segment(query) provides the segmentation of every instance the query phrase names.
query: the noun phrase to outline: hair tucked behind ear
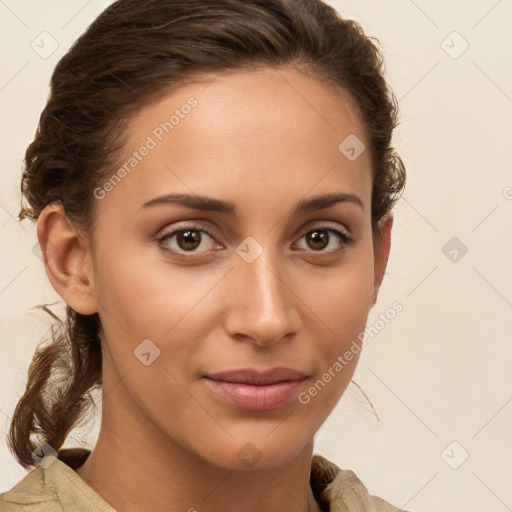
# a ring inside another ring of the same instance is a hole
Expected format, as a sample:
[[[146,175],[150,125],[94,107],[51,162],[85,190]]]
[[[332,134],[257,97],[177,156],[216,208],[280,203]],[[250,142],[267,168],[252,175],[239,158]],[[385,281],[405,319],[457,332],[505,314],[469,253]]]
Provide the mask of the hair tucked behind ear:
[[[318,0],[118,0],[103,12],[60,60],[53,73],[48,101],[41,115],[34,140],[27,148],[21,190],[24,201],[18,218],[36,220],[46,206],[56,201],[61,203],[68,219],[86,234],[92,234],[97,222],[95,189],[120,166],[123,146],[127,136],[124,126],[143,108],[192,78],[206,72],[241,71],[262,66],[290,66],[344,89],[352,97],[367,131],[373,171],[372,209],[372,228],[375,236],[379,220],[392,209],[405,184],[405,167],[391,145],[392,133],[397,123],[397,103],[384,78],[383,60],[378,48],[355,21],[344,19],[332,8]],[[52,343],[38,347],[29,369],[26,390],[15,409],[8,441],[11,451],[25,468],[34,464],[31,454],[37,445],[31,436],[37,436],[58,450],[73,427],[79,423],[87,406],[91,388],[101,384],[101,347],[98,332],[101,326],[98,314],[86,316],[66,307],[67,322],[58,322],[52,331]]]

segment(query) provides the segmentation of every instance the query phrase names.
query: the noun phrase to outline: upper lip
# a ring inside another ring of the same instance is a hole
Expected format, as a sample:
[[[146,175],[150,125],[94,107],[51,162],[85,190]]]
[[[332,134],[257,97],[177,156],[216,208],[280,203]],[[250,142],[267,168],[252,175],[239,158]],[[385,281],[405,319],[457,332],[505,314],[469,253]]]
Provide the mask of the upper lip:
[[[256,385],[268,385],[287,381],[302,380],[308,377],[302,372],[281,366],[265,370],[261,370],[249,368],[231,370],[205,375],[209,378],[218,381]]]

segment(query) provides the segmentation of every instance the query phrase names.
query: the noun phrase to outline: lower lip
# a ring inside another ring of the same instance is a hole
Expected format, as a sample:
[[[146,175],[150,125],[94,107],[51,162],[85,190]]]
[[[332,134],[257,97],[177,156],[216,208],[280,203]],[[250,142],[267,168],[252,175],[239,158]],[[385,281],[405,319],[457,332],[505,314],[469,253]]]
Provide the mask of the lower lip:
[[[268,385],[253,385],[221,381],[217,381],[206,377],[205,380],[211,389],[230,402],[241,408],[246,409],[260,411],[274,409],[284,404],[296,395],[302,384],[303,380],[286,381]]]

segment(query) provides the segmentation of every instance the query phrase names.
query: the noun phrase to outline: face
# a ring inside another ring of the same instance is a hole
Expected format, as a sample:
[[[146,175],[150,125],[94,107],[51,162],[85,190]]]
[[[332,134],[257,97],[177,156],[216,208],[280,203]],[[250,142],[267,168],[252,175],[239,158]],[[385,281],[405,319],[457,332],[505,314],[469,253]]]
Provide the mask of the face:
[[[104,382],[121,387],[126,398],[122,405],[111,403],[109,407],[119,407],[147,431],[150,425],[167,439],[204,460],[228,469],[243,468],[243,450],[256,455],[267,468],[287,461],[308,444],[337,403],[353,375],[361,346],[359,335],[364,330],[376,286],[375,255],[371,227],[371,167],[369,150],[351,159],[337,147],[349,136],[355,136],[369,148],[362,124],[347,95],[292,69],[264,70],[225,74],[181,87],[157,103],[139,112],[132,122],[122,170],[96,190],[98,223],[93,235],[93,294],[103,327]],[[278,367],[293,370],[296,374],[274,374],[274,384],[259,385],[228,383],[229,377],[210,378],[220,372],[251,369],[260,372]]]

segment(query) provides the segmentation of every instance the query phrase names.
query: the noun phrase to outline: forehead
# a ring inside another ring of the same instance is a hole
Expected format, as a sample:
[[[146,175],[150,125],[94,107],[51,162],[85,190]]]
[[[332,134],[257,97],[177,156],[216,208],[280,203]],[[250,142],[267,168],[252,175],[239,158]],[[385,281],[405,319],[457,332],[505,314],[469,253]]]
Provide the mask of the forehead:
[[[101,207],[130,208],[134,210],[157,194],[168,192],[187,192],[233,199],[235,194],[243,194],[245,202],[264,198],[267,204],[285,201],[287,196],[301,197],[310,192],[317,193],[333,187],[367,196],[371,187],[370,154],[365,150],[356,160],[351,160],[339,149],[345,140],[357,140],[368,147],[363,123],[349,94],[289,68],[274,69],[263,68],[258,70],[207,75],[171,91],[156,102],[140,111],[129,123],[124,158],[119,167],[124,166],[123,176],[109,192]]]

